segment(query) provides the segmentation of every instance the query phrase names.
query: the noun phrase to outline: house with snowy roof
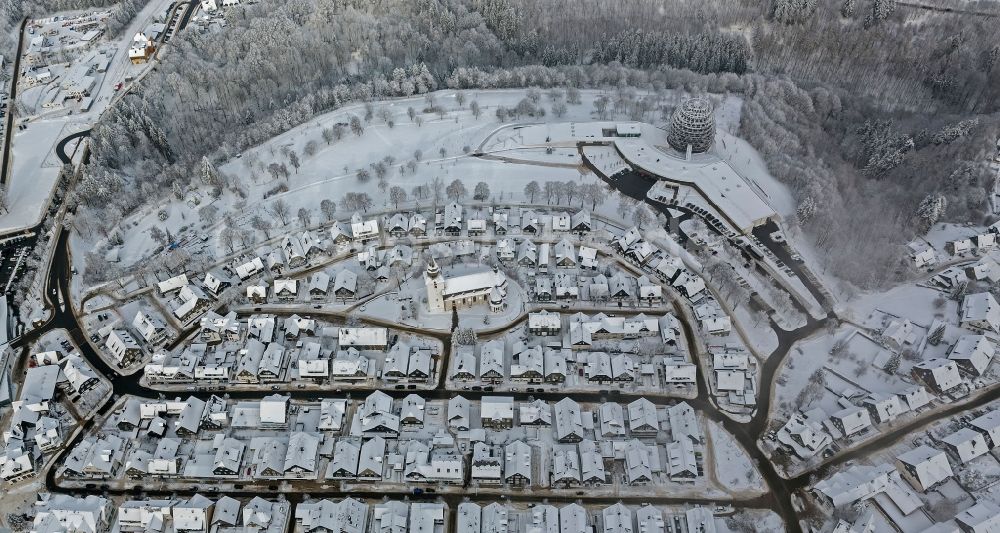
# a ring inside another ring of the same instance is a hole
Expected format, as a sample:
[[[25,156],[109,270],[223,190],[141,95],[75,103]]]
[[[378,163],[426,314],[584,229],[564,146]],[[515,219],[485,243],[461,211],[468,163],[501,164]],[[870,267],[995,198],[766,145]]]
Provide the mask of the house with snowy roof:
[[[924,241],[915,241],[908,243],[907,247],[910,260],[916,268],[923,268],[935,264],[937,261],[936,254],[933,248]]]
[[[933,358],[919,362],[912,367],[912,371],[914,375],[938,393],[946,393],[954,390],[965,383],[959,372],[959,368],[956,362],[948,359],[937,358]]]
[[[600,436],[606,439],[610,439],[624,437],[626,433],[624,410],[620,404],[616,402],[606,402],[599,405],[597,412],[597,416],[599,424],[599,432]]]
[[[698,477],[699,473],[697,462],[697,456],[695,452],[693,444],[690,440],[685,439],[683,440],[671,442],[666,445],[668,464],[668,473],[672,481],[692,481]]]
[[[1000,306],[991,293],[987,292],[966,295],[962,302],[960,320],[961,325],[978,331],[995,334],[1000,333]]]
[[[148,344],[155,345],[165,339],[167,330],[163,321],[154,317],[147,312],[141,310],[136,313],[132,323],[133,327],[145,341]]]
[[[891,483],[894,475],[898,475],[891,465],[882,464],[877,466],[859,465],[853,465],[835,473],[829,477],[821,480],[814,485],[812,491],[818,496],[820,501],[832,508],[840,507],[871,498],[880,493],[884,492]]]
[[[519,412],[519,426],[542,426],[547,427],[552,425],[552,410],[550,405],[543,400],[538,399],[531,402],[520,403]]]
[[[113,329],[110,333],[105,343],[105,347],[114,357],[120,367],[126,367],[142,357],[143,353],[142,349],[127,330],[121,329]]]
[[[360,213],[355,212],[350,219],[350,224],[351,236],[354,241],[359,242],[363,244],[378,238],[380,233],[378,219],[374,218],[366,220],[362,217]]]
[[[695,413],[692,407],[684,401],[667,408],[668,420],[673,440],[680,440],[683,438],[689,438],[694,443],[699,443],[704,439]]]
[[[945,249],[953,255],[963,255],[972,251],[975,246],[971,238],[963,238],[945,242]]]
[[[660,462],[656,444],[646,444],[634,438],[626,442],[624,450],[624,460],[626,482],[630,485],[644,485],[652,482],[654,474],[661,472]]]
[[[989,451],[989,447],[983,434],[968,427],[964,427],[944,437],[942,441],[946,446],[947,450],[962,464],[966,464],[974,459],[983,455]]]
[[[796,412],[790,418],[777,432],[777,438],[779,442],[791,450],[797,456],[802,459],[810,459],[831,444],[832,438],[819,421],[810,419],[801,412]]]
[[[482,442],[474,442],[471,464],[471,479],[481,484],[497,485],[502,482],[503,459],[495,446]]]
[[[483,427],[498,430],[505,429],[513,427],[514,413],[514,401],[513,397],[507,396],[484,396],[481,400],[480,405],[481,423]]]
[[[961,512],[955,517],[955,521],[964,532],[973,533],[993,533],[1000,530],[1000,506],[989,500],[982,500]]]
[[[868,409],[870,417],[878,424],[881,424],[893,421],[902,414],[908,411],[908,409],[901,400],[898,395],[887,393],[872,393],[862,401],[862,405]]]
[[[991,449],[1000,445],[1000,409],[994,409],[967,422],[971,428],[979,432],[983,435]]]
[[[581,409],[578,403],[566,396],[554,405],[554,428],[557,441],[563,443],[573,443],[580,442],[584,436],[584,429]]]
[[[901,475],[919,492],[924,492],[954,475],[945,452],[923,445],[918,447],[897,456],[896,465]]]
[[[838,411],[831,415],[830,420],[831,424],[845,437],[849,438],[863,432],[872,426],[868,410],[857,406],[853,406]]]
[[[504,446],[504,482],[515,487],[523,487],[531,484],[534,477],[533,473],[532,454],[532,447],[520,440],[516,440]]]
[[[628,417],[628,424],[629,432],[634,436],[651,437],[655,437],[659,430],[659,419],[656,407],[651,401],[645,398],[640,398],[631,402],[627,405]]]
[[[997,346],[984,335],[962,335],[951,348],[947,358],[956,363],[961,371],[973,377],[981,376],[986,370],[994,357]]]

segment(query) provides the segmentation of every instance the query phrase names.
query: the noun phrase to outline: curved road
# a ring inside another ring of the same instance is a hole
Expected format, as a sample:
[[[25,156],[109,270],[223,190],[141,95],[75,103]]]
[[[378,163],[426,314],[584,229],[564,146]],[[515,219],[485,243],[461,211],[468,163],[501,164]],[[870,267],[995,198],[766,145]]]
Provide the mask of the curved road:
[[[8,95],[7,113],[4,123],[6,134],[4,140],[4,147],[2,161],[0,161],[0,186],[5,186],[9,178],[8,176],[11,154],[11,147],[14,135],[14,107],[17,97],[17,93],[24,38],[25,34],[25,28],[28,22],[28,17],[24,17],[21,22],[18,33],[19,37],[18,44],[13,62],[13,74]]]
[[[71,156],[67,155],[65,151],[66,145],[70,142],[76,139],[89,136],[92,130],[89,127],[88,129],[69,135],[58,142],[56,146],[56,153],[60,160],[64,164],[71,164],[72,160]]]

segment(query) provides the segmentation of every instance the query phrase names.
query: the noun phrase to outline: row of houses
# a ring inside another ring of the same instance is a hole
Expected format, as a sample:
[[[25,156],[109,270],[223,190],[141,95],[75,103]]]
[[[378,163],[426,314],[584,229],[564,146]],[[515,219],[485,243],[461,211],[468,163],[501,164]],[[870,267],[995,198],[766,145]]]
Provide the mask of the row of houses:
[[[185,272],[156,283],[157,291],[161,298],[168,299],[174,315],[182,322],[192,321],[212,303],[207,294],[217,297],[227,288],[253,279],[267,272],[276,276],[286,275],[294,271],[308,267],[315,258],[322,255],[333,255],[342,247],[352,244],[364,244],[379,238],[379,224],[377,219],[364,220],[359,213],[355,213],[347,226],[337,222],[327,231],[307,230],[286,235],[273,247],[257,255],[237,259],[219,269],[205,273],[204,278],[200,284],[193,283]],[[335,275],[333,292],[337,293],[340,288],[345,300],[357,297],[356,273],[344,273]],[[308,279],[310,298],[324,298],[329,290],[331,278],[327,273],[318,273]],[[273,290],[279,299],[293,299],[298,291],[297,280],[282,280],[282,287],[275,286]],[[257,284],[247,289],[247,298],[261,300],[266,299],[266,284]],[[401,260],[407,260],[413,253],[401,247],[397,252]],[[265,287],[263,295],[259,294],[261,286]]]
[[[386,501],[373,505],[351,498],[346,498],[337,502],[327,499],[297,504],[295,512],[296,530],[302,533],[311,533],[315,532],[364,533],[368,531],[384,533],[441,533],[444,529],[444,524],[447,513],[445,505],[441,503],[419,502]]]
[[[951,255],[963,257],[970,254],[985,254],[997,248],[997,236],[1000,231],[1000,225],[995,223],[987,227],[985,231],[972,236],[952,240],[945,243],[945,251]],[[910,260],[916,268],[922,268],[932,266],[938,262],[938,257],[933,247],[924,240],[915,240],[907,244],[907,249]]]
[[[921,361],[913,366],[912,374],[937,394],[950,394],[963,387],[972,387],[972,381],[984,375],[995,357],[996,343],[984,335],[967,334],[960,336],[948,350],[947,358],[933,358]]]
[[[245,293],[247,301],[253,304],[274,303],[290,303],[298,301],[319,302],[327,302],[332,295],[336,301],[343,302],[356,300],[359,296],[359,278],[357,273],[345,268],[336,271],[333,277],[323,271],[312,273],[305,280],[293,279],[275,279],[271,286],[264,280],[246,286]],[[389,272],[387,271],[372,279],[379,282],[388,281]],[[361,278],[362,285],[366,279]]]
[[[945,250],[955,256],[963,256],[974,252],[981,253],[989,252],[997,247],[996,232],[991,229],[985,232],[981,233],[971,237],[956,239],[945,243]]]
[[[951,291],[975,281],[991,284],[1000,281],[1000,263],[990,255],[982,258],[973,264],[962,264],[950,266],[931,276],[928,281],[929,285],[940,290]]]
[[[573,376],[572,385],[604,385],[618,383],[632,383],[640,380],[673,384],[693,383],[695,375],[693,365],[682,358],[667,356],[660,358],[649,358],[647,362],[641,362],[638,356],[626,353],[611,353],[600,351],[574,351],[567,348],[544,348],[540,345],[530,346],[516,343],[508,364],[501,343],[491,341],[483,345],[478,362],[472,346],[458,346],[454,354],[449,379],[455,382],[486,383],[494,385],[512,383],[563,385],[569,376]]]
[[[78,497],[67,494],[40,493],[34,505],[34,517],[31,530],[37,533],[62,533],[68,531],[92,532],[111,531],[134,532],[165,531],[202,531],[251,530],[263,533],[277,533],[285,531],[289,520],[290,503],[282,501],[269,501],[257,496],[245,504],[226,495],[214,501],[197,493],[190,498],[125,500],[116,507],[113,501],[97,495]]]
[[[506,235],[514,230],[519,230],[521,234],[534,235],[542,233],[546,227],[553,232],[559,232],[583,234],[589,232],[594,228],[590,211],[581,210],[571,214],[563,211],[547,213],[525,208],[477,208],[468,213],[462,205],[452,202],[433,214],[433,229],[440,234],[451,236],[467,235],[478,236],[485,234],[491,228],[496,236]],[[386,219],[385,227],[388,234],[395,237],[411,236],[418,237],[426,236],[428,229],[428,220],[422,213],[395,213]]]
[[[912,385],[894,393],[880,392],[839,399],[840,409],[831,414],[815,409],[794,414],[776,434],[778,441],[800,458],[805,459],[812,457],[824,450],[835,440],[841,438],[849,439],[864,434],[879,425],[890,423],[905,414],[917,412],[929,405],[938,396],[951,395],[973,387],[973,381],[986,373],[995,356],[996,342],[982,333],[967,333],[959,336],[947,350],[947,357],[937,357],[924,360],[913,365],[911,375],[924,385]],[[917,347],[918,339],[915,326],[907,320],[892,320],[877,338],[883,345],[895,351]],[[996,305],[989,293],[981,293],[986,296],[969,299],[976,295],[966,296],[970,308],[976,308],[981,304],[987,306]]]
[[[550,465],[543,484],[539,446],[519,439],[500,444],[488,439],[471,440],[471,454],[462,453],[450,435],[439,433],[429,442],[413,439],[401,439],[391,444],[381,437],[366,439],[351,437],[338,439],[323,479],[371,482],[422,483],[461,485],[468,481],[481,486],[504,486],[516,488],[544,485],[556,487],[593,486],[611,484],[610,465],[620,464],[623,472],[622,482],[633,486],[653,483],[661,473],[677,481],[692,481],[700,475],[698,457],[690,440],[669,443],[666,448],[669,458],[666,466],[661,456],[664,447],[636,439],[598,442],[588,439],[575,443],[554,445],[549,450],[549,458],[543,463]]]
[[[426,345],[396,340],[391,343],[388,328],[321,326],[316,320],[293,314],[282,319],[272,315],[253,315],[241,322],[233,312],[224,317],[211,313],[203,317],[197,340],[175,353],[157,352],[145,368],[145,377],[152,382],[186,383],[191,382],[254,384],[306,380],[344,382],[354,382],[376,379],[390,381],[427,382],[434,373],[437,350]]]
[[[504,237],[497,240],[493,247],[497,261],[533,269],[538,273],[543,274],[550,272],[552,265],[559,269],[570,269],[597,270],[598,264],[598,253],[596,249],[585,245],[575,246],[567,237],[562,239],[554,245],[544,241],[536,245],[531,238]],[[488,250],[488,246],[483,249]]]
[[[697,303],[704,297],[706,287],[703,279],[686,268],[680,258],[675,256],[670,256],[649,242],[645,240],[637,227],[632,227],[621,235],[613,235],[609,244],[616,253],[649,274],[672,286],[682,295],[687,298],[693,303]]]
[[[588,276],[562,272],[553,275],[539,275],[534,277],[533,283],[529,285],[529,296],[536,302],[549,302],[553,301],[572,302],[583,300],[598,302],[614,301],[624,303],[640,303],[651,305],[661,304],[664,300],[662,285],[651,281],[647,276],[641,276],[637,279],[618,271],[610,277],[600,274]]]
[[[124,532],[173,531],[225,531],[229,530],[256,531],[263,533],[278,533],[286,530],[290,519],[290,504],[285,501],[270,501],[260,497],[254,497],[245,504],[231,497],[224,496],[214,501],[199,494],[187,499],[163,499],[125,500],[117,509],[117,530]]]
[[[512,397],[498,396],[486,396],[481,400],[479,425],[483,428],[496,431],[517,427],[551,428],[556,442],[567,444],[581,442],[593,434],[597,440],[614,440],[629,436],[635,438],[656,438],[663,429],[669,429],[674,441],[690,440],[694,444],[702,443],[703,437],[693,409],[684,401],[666,408],[664,412],[666,423],[662,426],[658,407],[647,399],[640,398],[623,407],[615,402],[602,403],[594,412],[583,411],[579,403],[570,398],[564,398],[552,405],[540,400],[519,404],[515,418],[515,403]],[[457,432],[465,432],[476,428],[472,423],[470,402],[461,396],[455,396],[448,402],[447,425],[450,430]]]
[[[386,282],[393,276],[392,268],[407,268],[413,262],[413,249],[403,243],[384,250],[370,243],[378,239],[380,234],[378,219],[365,220],[356,212],[352,217],[349,226],[338,223],[333,224],[327,234],[310,230],[284,236],[280,242],[265,254],[239,260],[221,270],[206,273],[202,284],[193,284],[184,273],[157,283],[159,295],[164,298],[170,297],[169,304],[175,316],[183,322],[190,322],[211,305],[208,295],[217,297],[228,287],[247,281],[266,271],[278,277],[308,266],[313,258],[322,254],[333,254],[338,248],[351,244],[368,245],[355,257],[375,282]],[[313,273],[306,280],[276,279],[271,287],[264,281],[245,287],[246,298],[253,303],[265,303],[271,296],[280,303],[301,300],[302,286],[306,286],[308,299],[312,301],[326,301],[332,293],[340,301],[355,300],[360,292],[358,273],[342,268],[332,277],[326,272]],[[591,269],[597,267],[597,250],[581,246],[579,253],[567,239],[557,245],[557,264],[570,268],[581,262]],[[519,245],[522,260],[537,268],[539,258],[535,245],[528,240]],[[505,240],[497,245],[497,255],[502,260],[513,259],[514,242]],[[460,255],[460,250],[452,250],[454,243],[439,243],[431,248],[431,253],[443,256]],[[401,213],[393,216],[395,232],[401,222]],[[581,218],[580,227],[588,227],[589,215]],[[467,247],[474,252],[476,246],[469,240]],[[511,251],[509,258],[504,244],[508,244]],[[418,222],[417,215],[413,215],[409,221]],[[543,247],[546,252],[549,246],[546,242]]]
[[[845,398],[840,399],[840,409],[830,415],[819,408],[795,413],[776,434],[777,440],[790,451],[803,460],[813,457],[824,450],[836,439],[849,439],[863,434],[880,424],[890,423],[906,413],[917,412],[931,404],[933,398],[923,386],[913,385],[895,393],[872,393],[860,399],[860,405]]]
[[[513,397],[486,396],[479,404],[479,427],[472,427],[473,405],[459,395],[449,400],[444,416],[448,432],[425,425],[426,416],[439,410],[414,393],[397,401],[377,390],[356,406],[350,417],[348,400],[324,399],[319,403],[292,403],[288,397],[277,394],[230,404],[218,397],[169,400],[128,399],[100,433],[86,436],[68,455],[61,469],[63,475],[83,479],[148,478],[351,479],[356,480],[463,484],[468,467],[475,482],[520,485],[539,483],[537,453],[529,443],[515,440],[498,449],[489,433],[515,427],[550,428],[554,441],[548,484],[611,483],[605,465],[621,460],[628,484],[651,483],[660,472],[678,481],[695,479],[700,473],[700,448],[705,442],[694,410],[684,402],[665,408],[661,422],[660,409],[644,398],[624,406],[610,401],[587,413],[569,397],[551,405],[540,400],[521,404],[516,415]],[[670,439],[665,447],[650,445],[669,427]],[[193,449],[188,442],[211,440],[211,450]]]
[[[709,509],[702,507],[695,507],[674,515],[672,524],[658,507],[647,505],[632,508],[618,502],[593,514],[576,502],[559,508],[549,504],[538,504],[521,514],[508,506],[495,502],[484,506],[471,502],[464,502],[458,506],[456,513],[456,533],[505,533],[509,523],[531,523],[531,529],[543,533],[632,533],[638,531],[644,533],[664,533],[686,527],[686,531],[705,533],[716,533],[715,517]],[[518,514],[526,515],[518,520]]]

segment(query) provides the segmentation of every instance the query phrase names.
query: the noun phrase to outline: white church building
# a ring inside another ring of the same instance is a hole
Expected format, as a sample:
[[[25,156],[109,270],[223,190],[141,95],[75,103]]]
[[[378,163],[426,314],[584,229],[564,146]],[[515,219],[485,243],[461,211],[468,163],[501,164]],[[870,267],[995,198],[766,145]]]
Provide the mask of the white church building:
[[[462,275],[451,278],[446,277],[432,257],[428,263],[423,277],[427,291],[427,299],[428,307],[431,312],[443,312],[484,303],[489,304],[490,311],[496,313],[502,312],[506,308],[507,286],[507,277],[496,269]]]

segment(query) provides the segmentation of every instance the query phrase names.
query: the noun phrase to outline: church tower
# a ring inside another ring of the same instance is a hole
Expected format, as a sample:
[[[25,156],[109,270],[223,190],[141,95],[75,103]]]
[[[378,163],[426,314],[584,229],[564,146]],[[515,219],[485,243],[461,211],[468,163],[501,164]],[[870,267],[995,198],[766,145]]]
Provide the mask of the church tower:
[[[427,299],[428,307],[431,312],[445,312],[443,291],[445,283],[444,276],[433,257],[428,262],[427,267],[424,273],[424,280],[427,293]]]

